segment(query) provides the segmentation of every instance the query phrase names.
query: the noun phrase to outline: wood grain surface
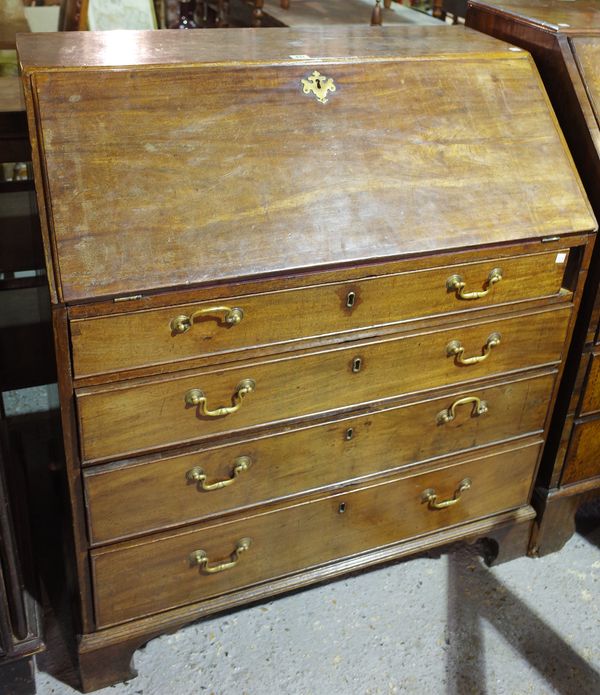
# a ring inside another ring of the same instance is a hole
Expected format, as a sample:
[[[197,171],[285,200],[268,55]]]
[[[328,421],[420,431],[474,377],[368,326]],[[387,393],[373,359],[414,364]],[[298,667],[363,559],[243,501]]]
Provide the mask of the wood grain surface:
[[[598,125],[600,90],[600,3],[589,0],[537,0],[480,2],[475,0],[469,2],[467,24],[503,40],[511,41],[533,54],[596,215],[600,214],[600,131]],[[574,514],[582,499],[582,487],[597,488],[600,484],[600,454],[597,444],[599,431],[597,421],[587,416],[600,408],[597,358],[590,355],[599,320],[598,287],[600,280],[600,248],[596,245],[590,260],[590,271],[582,297],[540,468],[535,496],[538,515],[531,552],[543,554],[560,549],[574,530]]]
[[[507,54],[508,46],[486,36],[462,27],[448,27],[441,23],[436,26],[391,27],[320,27],[296,29],[263,28],[259,33],[252,29],[213,29],[198,36],[195,32],[151,31],[107,32],[67,32],[19,36],[18,53],[25,73],[41,69],[87,69],[161,65],[168,69],[182,65],[225,63],[232,65],[240,63],[285,63],[296,62],[290,55],[298,55],[299,48],[314,60],[329,60],[335,62],[359,61],[370,58],[389,58],[390,54],[408,57],[426,57],[432,55],[464,56],[491,53]]]
[[[531,378],[510,381],[491,386],[476,387],[386,410],[257,438],[175,456],[158,457],[93,467],[84,473],[90,536],[94,545],[234,511],[332,485],[338,486],[352,480],[463,450],[542,431],[555,373],[548,373]],[[230,478],[236,457],[249,456],[252,465],[231,486],[207,492],[186,477],[193,467],[202,467],[209,483]],[[487,414],[475,416],[471,404],[457,406],[455,420],[439,424],[438,415],[465,396],[476,396],[488,404]]]
[[[182,373],[173,377],[128,382],[116,387],[94,387],[77,391],[82,457],[84,461],[110,458],[204,438],[218,434],[363,404],[414,392],[560,361],[571,307],[559,309],[420,333],[280,358],[260,360],[225,368]],[[237,384],[248,377],[256,381],[256,390],[248,395],[237,412],[223,417],[204,417],[194,407],[186,406],[184,396],[189,389],[199,388],[207,395],[209,409],[231,404]],[[485,361],[467,366],[457,365],[455,358],[446,356],[449,341],[460,340],[465,347],[467,356],[481,355],[489,336],[498,331],[503,339]],[[361,370],[355,374],[352,369],[356,357],[361,358]]]
[[[106,626],[202,599],[245,586],[408,538],[519,506],[527,502],[540,444],[533,444],[526,447],[464,462],[420,475],[392,480],[313,501],[264,512],[238,520],[186,531],[166,538],[141,542],[121,548],[91,551],[95,588],[95,610],[99,626]],[[204,575],[190,561],[190,554],[199,549],[206,550],[211,562],[227,560],[239,539],[252,538],[252,546],[240,559],[237,567],[219,574]],[[440,500],[452,498],[462,480],[469,477],[473,487],[464,493],[459,503],[444,510],[431,510],[421,497],[426,489],[434,489]]]
[[[470,0],[468,4],[479,8],[485,8],[492,13],[500,15],[505,13],[514,16],[521,27],[527,26],[543,30],[566,31],[588,31],[600,30],[600,7],[596,0],[496,0],[480,2],[476,0]]]
[[[227,288],[223,288],[221,297],[194,304],[175,305],[162,310],[129,312],[113,316],[74,320],[70,324],[75,378],[114,371],[183,360],[203,355],[223,353],[299,339],[406,321],[411,319],[482,308],[521,300],[557,296],[561,290],[568,257],[568,250],[496,259],[483,262],[366,278],[283,291],[249,295],[227,295]],[[243,311],[243,319],[238,325],[227,325],[222,310],[198,316],[189,332],[177,333],[172,330],[171,321],[181,315],[191,316],[195,312],[221,306],[238,307]],[[457,274],[464,278],[466,292],[489,290],[489,295],[478,299],[463,299],[447,288],[447,279]],[[502,280],[490,287],[488,277],[493,269],[502,270]],[[348,294],[353,293],[352,306],[348,306]],[[313,282],[319,283],[320,277],[316,275]]]
[[[164,70],[98,71],[92,81],[81,71],[35,73],[34,88],[39,110],[57,259],[65,301],[219,281],[473,246],[507,242],[596,228],[529,59],[517,53],[511,58],[448,59],[441,54],[426,60],[395,59],[365,66],[314,64],[291,66],[190,67],[165,74]],[[301,81],[316,69],[335,80],[337,88],[324,105],[302,91]]]
[[[600,477],[600,418],[576,422],[567,455],[566,464],[561,477],[561,485],[566,485]],[[598,479],[596,487],[600,484]]]

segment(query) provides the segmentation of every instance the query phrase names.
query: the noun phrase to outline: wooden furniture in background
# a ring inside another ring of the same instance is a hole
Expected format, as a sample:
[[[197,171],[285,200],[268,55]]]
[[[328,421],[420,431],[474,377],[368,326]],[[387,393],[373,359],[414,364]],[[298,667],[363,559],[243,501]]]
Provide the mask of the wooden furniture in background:
[[[371,24],[376,0],[327,0],[323,3],[319,0],[294,0],[288,10],[283,7],[278,0],[254,0],[253,26],[270,26],[291,27],[344,25],[360,25],[367,26]],[[439,21],[421,12],[415,11],[406,6],[395,3],[389,8],[379,8],[380,24],[386,25],[438,25]],[[236,11],[241,12],[239,6]]]
[[[142,33],[53,35],[22,37],[20,48],[49,272],[73,522],[80,616],[79,658],[83,689],[90,690],[131,676],[131,653],[148,639],[211,613],[454,541],[486,538],[500,560],[526,553],[534,514],[529,500],[589,259],[595,222],[529,56],[467,29],[440,24],[433,27]]]
[[[0,392],[55,382],[55,364],[50,317],[50,309],[42,241],[33,181],[26,178],[22,180],[0,180]],[[0,77],[0,144],[3,162],[9,163],[11,167],[16,163],[26,163],[32,159],[20,81],[17,77]]]
[[[26,488],[22,481],[16,481],[15,470],[9,470],[12,455],[9,450],[4,423],[0,417],[0,637],[0,691],[5,695],[32,695],[35,691],[33,656],[44,648],[41,636],[39,605],[36,600],[37,591],[33,589],[35,581],[27,522]],[[7,475],[11,475],[13,484],[11,491],[7,482]]]
[[[59,21],[59,28],[63,31],[70,31],[85,30],[87,27],[87,0],[62,0]]]
[[[0,180],[0,692],[7,695],[28,695],[35,692],[33,655],[43,649],[36,573],[28,521],[28,490],[25,473],[11,445],[2,400],[4,392],[50,382],[54,379],[55,370],[49,315],[48,292],[44,292],[45,278],[43,252],[32,180]],[[31,156],[20,81],[15,75],[0,76],[0,147],[3,162],[9,163],[8,172],[17,163],[27,162]]]
[[[467,0],[433,0],[432,15],[436,18],[445,20],[450,16],[455,25],[466,18],[467,8]]]
[[[482,2],[473,0],[469,5],[467,23],[476,29],[513,43],[530,51],[535,59],[596,215],[600,217],[600,132],[598,124],[600,109],[600,4],[586,0],[576,0],[567,3],[560,0],[541,0]],[[600,352],[600,246],[596,247],[590,272],[552,423],[551,433],[544,454],[536,489],[535,502],[539,515],[532,544],[532,553],[544,554],[560,549],[575,530],[574,515],[580,503],[600,493],[600,381],[599,374]]]

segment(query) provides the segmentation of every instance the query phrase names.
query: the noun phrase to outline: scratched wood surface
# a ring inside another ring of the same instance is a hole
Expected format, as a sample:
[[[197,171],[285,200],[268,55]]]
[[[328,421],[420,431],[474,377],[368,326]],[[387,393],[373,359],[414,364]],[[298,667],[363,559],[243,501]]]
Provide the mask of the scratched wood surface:
[[[99,544],[232,512],[312,490],[321,489],[441,456],[542,431],[548,402],[554,383],[555,371],[537,376],[507,381],[484,387],[474,386],[439,397],[401,405],[380,412],[364,414],[235,443],[227,443],[186,453],[90,467],[84,472],[90,536],[93,544]],[[241,456],[250,457],[250,467],[238,476],[229,487],[207,492],[187,478],[187,472],[200,466],[207,476],[207,483],[230,478],[236,459]],[[439,423],[438,416],[458,400],[467,396],[476,396],[487,403],[488,412],[475,416],[472,403],[457,406],[455,420]],[[400,431],[412,436],[397,436]]]
[[[73,320],[70,325],[75,376],[93,375],[126,368],[179,361],[205,354],[222,354],[253,347],[348,331],[358,328],[402,322],[421,316],[434,316],[538,297],[553,297],[561,291],[569,250],[562,251],[488,260],[484,262],[373,277],[374,268],[368,269],[366,278],[351,282],[316,284],[312,287],[260,294],[222,296],[219,300],[146,311],[128,312],[113,316]],[[466,291],[489,290],[488,296],[466,301],[447,289],[448,277],[459,274],[466,284]],[[198,318],[186,333],[173,332],[171,322],[179,315],[191,315],[203,309],[208,313]],[[228,325],[223,319],[223,312],[208,311],[221,304],[243,310],[243,318],[238,325]],[[493,268],[502,270],[502,280],[489,287],[487,280]],[[348,297],[352,292],[352,305],[348,307]]]
[[[471,460],[420,475],[397,479],[274,511],[266,511],[230,522],[190,529],[166,538],[137,541],[123,547],[115,546],[91,552],[92,571],[96,585],[95,604],[98,625],[105,626],[201,599],[254,583],[462,522],[519,506],[527,501],[535,464],[539,451],[539,441],[525,446],[479,459],[472,455]],[[239,570],[215,574],[204,574],[190,562],[190,554],[197,549],[205,550],[211,562],[227,560],[237,541],[245,537],[252,538],[252,547],[239,559]],[[442,510],[431,510],[421,497],[426,489],[434,489],[441,499],[452,498],[461,482],[468,476],[473,486],[461,496],[460,504]],[[346,504],[341,515],[340,504]]]
[[[337,61],[359,60],[371,57],[385,58],[390,56],[423,57],[434,55],[479,55],[487,53],[507,53],[508,46],[477,32],[460,27],[449,27],[440,23],[434,26],[394,27],[320,27],[296,29],[262,28],[259,33],[253,29],[212,29],[208,32],[141,31],[115,32],[66,32],[24,35],[19,37],[18,48],[21,63],[26,71],[38,69],[69,69],[159,65],[170,66],[225,62],[232,66],[238,63],[269,63],[293,62],[289,56],[302,52],[314,58]]]
[[[370,65],[315,65],[243,67],[192,67],[180,70],[101,71],[93,76],[81,71],[37,73],[35,81],[62,291],[66,301],[331,265],[465,247],[585,230],[594,226],[531,64],[523,53],[501,59],[433,59],[429,60],[394,60]],[[325,104],[302,92],[301,80],[318,68],[338,85]]]
[[[560,360],[571,309],[567,307],[558,309],[437,330],[280,358],[239,363],[221,368],[179,373],[174,377],[125,382],[118,386],[101,386],[77,390],[83,460],[109,459],[259,426],[332,411],[424,390],[498,375],[506,372],[554,363]],[[199,388],[207,395],[209,409],[230,404],[238,382],[249,378],[256,382],[256,389],[248,395],[237,412],[221,417],[203,417],[195,408],[186,406],[185,395],[189,389]],[[465,348],[465,357],[481,355],[489,335],[500,332],[501,342],[483,362],[463,366],[447,355],[446,347],[451,340],[459,340]],[[355,357],[361,358],[361,369],[356,372],[352,370]]]

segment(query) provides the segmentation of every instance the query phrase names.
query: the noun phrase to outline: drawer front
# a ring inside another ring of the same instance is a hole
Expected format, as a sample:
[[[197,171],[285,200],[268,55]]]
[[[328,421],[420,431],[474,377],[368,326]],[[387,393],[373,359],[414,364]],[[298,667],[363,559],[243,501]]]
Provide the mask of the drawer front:
[[[279,359],[260,361],[217,371],[204,370],[190,376],[148,381],[142,385],[80,390],[77,396],[83,459],[89,461],[116,457],[229,432],[395,397],[399,395],[481,378],[514,370],[556,362],[560,359],[570,312],[569,306],[556,310],[527,314],[515,318],[476,323],[465,326],[392,338]],[[195,406],[199,392],[206,395],[206,406],[212,413],[219,407],[240,406],[236,412],[216,417],[202,414],[201,405]],[[448,354],[449,346],[455,351],[458,341],[464,348],[463,360],[488,355],[484,361],[462,365],[457,356]],[[249,379],[255,383],[255,389],[242,399],[237,386]],[[489,341],[500,335],[500,343],[492,348]]]
[[[540,445],[536,444],[457,464],[444,468],[258,514],[234,521],[115,549],[96,550],[91,552],[97,624],[103,627],[206,598],[290,573],[522,505],[527,502]],[[209,562],[208,568],[235,560],[233,551],[240,540],[251,538],[250,548],[239,556],[237,566],[212,574],[194,563],[197,551],[204,551]],[[422,496],[426,490],[434,490],[439,503],[460,494],[458,503],[443,509],[432,509]],[[470,489],[458,493],[464,479],[470,479]]]
[[[600,418],[577,423],[574,428],[567,456],[567,462],[562,474],[561,485],[580,482],[600,475]]]
[[[591,355],[591,361],[583,395],[580,411],[582,415],[595,412],[600,411],[600,353],[595,353]]]
[[[507,302],[555,295],[560,292],[568,251],[507,258],[391,275],[270,293],[227,297],[215,301],[70,321],[75,376],[80,377],[192,358],[380,325]],[[448,290],[447,282],[458,275],[465,284],[463,293],[488,291],[483,298],[461,299],[458,291]],[[495,269],[501,270],[501,280],[491,284],[489,279]]]
[[[426,401],[206,450],[190,454],[135,464],[112,464],[87,469],[84,474],[91,543],[101,543],[201,519],[396,468],[431,458],[542,430],[554,380],[554,373],[533,378],[517,380],[486,388],[477,388]],[[488,411],[478,414],[477,402],[458,402],[469,397],[481,399]]]

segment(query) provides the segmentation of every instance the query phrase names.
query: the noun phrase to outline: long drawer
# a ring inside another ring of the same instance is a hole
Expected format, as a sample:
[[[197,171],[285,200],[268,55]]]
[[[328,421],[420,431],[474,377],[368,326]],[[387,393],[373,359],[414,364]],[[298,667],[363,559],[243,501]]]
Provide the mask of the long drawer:
[[[526,504],[540,448],[539,442],[415,475],[397,478],[376,484],[214,525],[184,531],[174,535],[91,552],[96,618],[99,628],[189,603],[365,551]],[[458,498],[457,503],[442,509],[433,509],[431,505]],[[437,496],[430,503],[425,494]]]
[[[358,343],[321,351],[253,362],[218,370],[208,370],[110,387],[92,387],[77,391],[82,458],[86,461],[114,458],[233,431],[353,406],[530,367],[554,363],[560,359],[571,307],[561,307],[508,319],[495,319],[442,330],[401,335],[388,339]],[[215,416],[222,406],[240,408],[231,414]]]
[[[345,331],[533,298],[555,296],[561,289],[569,251],[554,251],[437,268],[259,294],[228,296],[215,300],[93,318],[75,319],[70,322],[75,376],[80,377],[163,363]],[[485,293],[483,297],[460,298],[460,289],[451,290],[452,283],[463,282],[462,294]]]
[[[492,386],[472,389],[371,413],[181,455],[91,467],[84,471],[89,533],[92,544],[98,544],[194,521],[352,480],[432,458],[542,430],[555,375],[547,373],[536,377],[513,380]]]

